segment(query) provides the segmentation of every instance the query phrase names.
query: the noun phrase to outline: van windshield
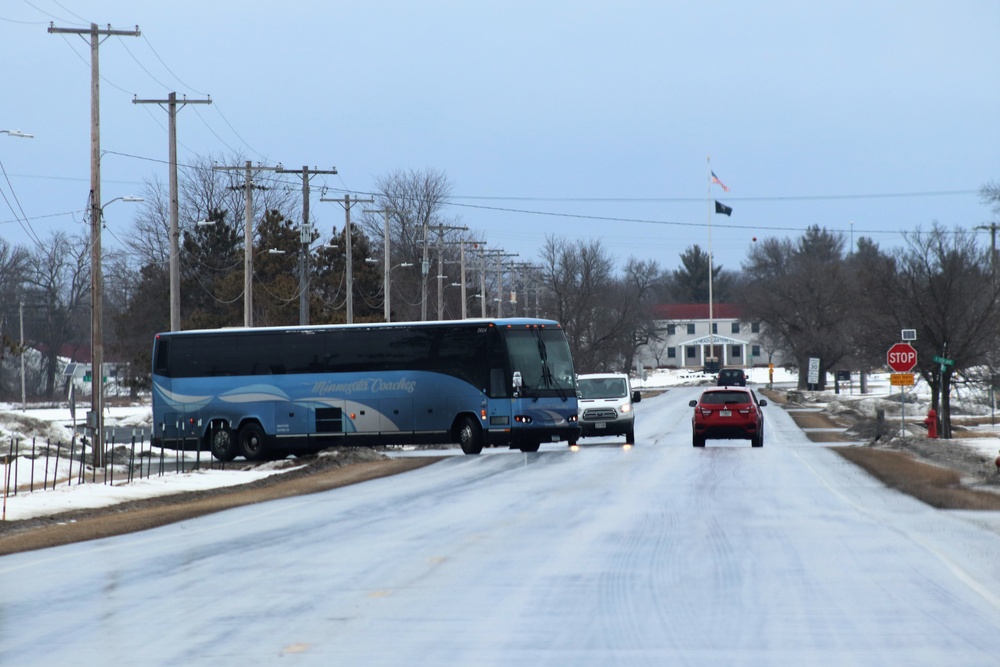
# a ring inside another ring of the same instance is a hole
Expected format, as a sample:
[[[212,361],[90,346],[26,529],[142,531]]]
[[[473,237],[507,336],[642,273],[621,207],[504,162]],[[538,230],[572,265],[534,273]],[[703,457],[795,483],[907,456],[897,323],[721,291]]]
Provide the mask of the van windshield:
[[[627,388],[625,380],[620,378],[592,379],[580,378],[578,384],[580,398],[585,399],[610,398],[621,398],[627,396]]]

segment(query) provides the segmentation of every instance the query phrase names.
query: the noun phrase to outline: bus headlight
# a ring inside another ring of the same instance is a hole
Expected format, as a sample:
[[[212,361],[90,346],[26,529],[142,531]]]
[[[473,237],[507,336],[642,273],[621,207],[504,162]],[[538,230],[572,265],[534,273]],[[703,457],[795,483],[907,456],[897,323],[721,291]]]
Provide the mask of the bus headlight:
[[[526,415],[516,415],[514,419],[516,423],[529,424],[533,421],[531,417]]]

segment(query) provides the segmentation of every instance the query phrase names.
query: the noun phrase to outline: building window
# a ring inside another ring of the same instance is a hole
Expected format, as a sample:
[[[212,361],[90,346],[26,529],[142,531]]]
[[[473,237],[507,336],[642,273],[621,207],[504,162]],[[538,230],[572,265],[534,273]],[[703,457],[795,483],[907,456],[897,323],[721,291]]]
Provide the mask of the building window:
[[[733,358],[741,358],[742,354],[742,346],[738,345],[732,345],[731,348],[731,352],[730,356]]]
[[[694,323],[690,323],[688,324],[687,325],[687,334],[691,335],[695,334],[695,325]]]
[[[731,333],[735,334],[739,334],[740,332],[740,326],[739,322],[733,322],[731,328]]]
[[[761,356],[760,351],[760,346],[758,345],[752,345],[751,350],[751,355],[754,357],[759,357]]]
[[[696,348],[693,346],[686,346],[686,357],[689,359],[696,359]]]
[[[712,325],[712,334],[718,334],[718,323],[713,322]]]
[[[754,333],[760,333],[760,323],[758,322],[753,322],[751,325],[751,332]]]
[[[667,327],[667,335],[670,336],[674,336],[676,333],[676,325],[674,324],[668,324]]]
[[[674,347],[671,347],[667,348],[667,357],[670,359],[675,359],[676,357],[676,348]]]

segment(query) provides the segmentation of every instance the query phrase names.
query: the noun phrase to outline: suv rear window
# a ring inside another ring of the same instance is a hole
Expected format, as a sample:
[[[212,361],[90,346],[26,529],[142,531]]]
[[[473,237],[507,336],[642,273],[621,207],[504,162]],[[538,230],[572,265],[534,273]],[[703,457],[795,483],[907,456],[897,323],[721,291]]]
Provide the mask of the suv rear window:
[[[721,405],[728,404],[744,404],[753,402],[747,392],[739,391],[715,391],[704,393],[701,398],[701,404]]]

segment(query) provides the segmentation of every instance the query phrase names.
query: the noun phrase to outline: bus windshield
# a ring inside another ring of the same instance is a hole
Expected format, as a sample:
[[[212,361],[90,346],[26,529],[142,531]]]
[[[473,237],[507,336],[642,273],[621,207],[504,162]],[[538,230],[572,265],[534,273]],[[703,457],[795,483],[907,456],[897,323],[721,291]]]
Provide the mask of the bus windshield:
[[[528,329],[508,329],[505,334],[512,372],[520,373],[523,389],[528,395],[538,396],[544,393],[550,395],[575,394],[575,381],[572,361],[569,346],[563,331],[559,329],[537,328]]]

